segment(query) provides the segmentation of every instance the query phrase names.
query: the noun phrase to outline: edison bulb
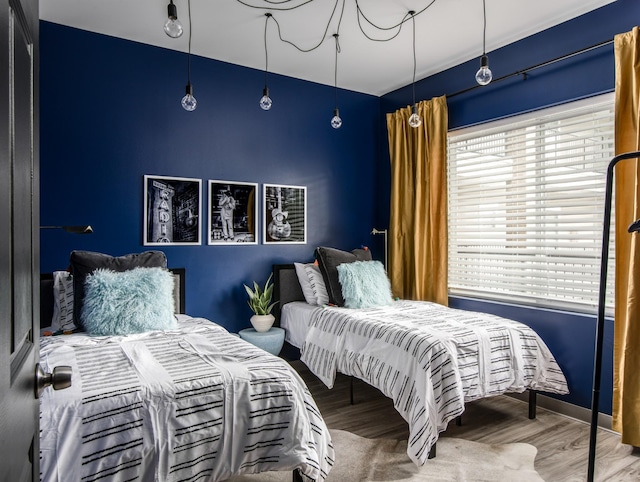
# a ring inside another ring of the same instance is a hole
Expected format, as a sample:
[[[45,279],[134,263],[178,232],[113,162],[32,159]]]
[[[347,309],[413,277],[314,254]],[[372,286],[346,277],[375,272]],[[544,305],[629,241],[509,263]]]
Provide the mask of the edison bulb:
[[[191,111],[195,110],[197,105],[197,101],[193,95],[193,90],[191,84],[187,84],[186,89],[186,95],[182,98],[181,103],[182,107],[187,111]]]
[[[183,33],[183,29],[182,25],[178,19],[177,8],[173,2],[173,0],[170,0],[168,6],[168,10],[167,14],[168,18],[164,25],[164,30],[167,35],[172,38],[176,38],[180,37]]]
[[[342,120],[339,115],[339,111],[338,109],[334,109],[334,115],[331,120],[331,125],[334,129],[338,129],[340,128],[342,124]]]
[[[168,18],[164,25],[164,30],[167,35],[172,38],[179,38],[183,33],[183,28],[181,22],[176,18]]]
[[[484,54],[481,59],[481,66],[474,77],[479,85],[486,85],[490,83],[492,79],[492,73],[488,65],[488,57]]]
[[[413,128],[416,128],[420,126],[422,122],[421,118],[418,114],[417,111],[417,107],[415,104],[413,107],[413,112],[408,121],[409,125]]]
[[[259,103],[260,107],[265,111],[270,109],[272,105],[272,101],[270,97],[269,96],[269,90],[266,86],[263,90],[263,95],[260,100]]]
[[[181,103],[183,108],[188,111],[194,111],[197,105],[197,101],[193,95],[189,94],[187,94],[182,98]]]

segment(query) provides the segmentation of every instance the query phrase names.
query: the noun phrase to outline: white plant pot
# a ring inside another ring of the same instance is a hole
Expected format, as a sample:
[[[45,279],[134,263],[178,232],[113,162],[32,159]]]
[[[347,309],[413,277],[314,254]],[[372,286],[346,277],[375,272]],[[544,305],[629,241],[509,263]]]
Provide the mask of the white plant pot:
[[[265,332],[269,330],[272,326],[276,318],[271,314],[264,315],[260,315],[254,314],[250,319],[252,325],[254,329],[258,332]]]

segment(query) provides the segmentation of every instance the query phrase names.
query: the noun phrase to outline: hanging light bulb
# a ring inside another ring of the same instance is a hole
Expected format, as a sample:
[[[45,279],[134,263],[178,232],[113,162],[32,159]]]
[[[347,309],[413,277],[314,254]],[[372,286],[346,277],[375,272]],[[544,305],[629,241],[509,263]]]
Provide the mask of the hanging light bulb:
[[[168,18],[164,25],[164,30],[167,35],[172,38],[177,38],[183,35],[183,28],[181,23],[178,19],[177,14],[177,9],[172,0],[170,2],[168,5]]]
[[[335,129],[336,129],[340,128],[342,124],[342,120],[339,115],[339,109],[337,108],[335,109],[334,110],[334,115],[331,120],[331,126]]]
[[[263,95],[260,100],[259,103],[260,107],[264,110],[268,110],[271,108],[272,104],[272,100],[269,96],[269,90],[266,86],[263,90]]]
[[[420,126],[422,122],[420,117],[417,112],[417,105],[415,101],[415,87],[416,65],[416,53],[415,30],[415,11],[409,11],[409,16],[410,14],[412,18],[413,32],[413,79],[412,83],[413,103],[413,112],[409,119],[409,124],[412,128],[416,128]]]
[[[416,128],[420,126],[422,122],[421,117],[418,115],[417,110],[417,105],[414,104],[413,108],[413,112],[411,116],[409,118],[409,124],[412,128]]]
[[[191,53],[191,44],[192,30],[191,15],[190,0],[188,0],[188,9],[189,27],[188,50],[188,81],[186,87],[186,92],[185,96],[181,99],[181,104],[184,109],[190,112],[194,110],[197,106],[197,102],[193,94],[193,88],[190,79]]]
[[[335,41],[336,48],[335,52],[334,75],[334,95],[335,107],[333,113],[334,114],[331,120],[331,124],[332,128],[336,129],[340,128],[342,124],[342,120],[339,114],[339,110],[337,106],[337,79],[338,53],[340,52],[340,48],[338,40],[340,34],[336,33],[337,34],[333,34]]]
[[[475,78],[478,84],[482,85],[486,85],[490,83],[492,79],[492,73],[488,65],[488,57],[486,54],[481,57],[481,65],[480,69],[476,72]]]
[[[492,73],[489,67],[488,57],[486,54],[486,0],[483,0],[483,54],[481,58],[481,65],[475,76],[476,80],[479,85],[486,85],[490,83],[492,79]]]
[[[184,109],[188,111],[192,111],[196,109],[197,105],[197,101],[193,95],[193,88],[190,82],[186,86],[186,92],[185,96],[181,99],[181,104]]]
[[[264,37],[265,59],[265,85],[263,89],[263,95],[259,102],[260,107],[265,111],[269,110],[272,106],[272,100],[269,95],[269,89],[267,85],[268,61],[267,38],[267,30],[268,22],[272,15],[271,13],[265,13],[266,21],[265,19]]]

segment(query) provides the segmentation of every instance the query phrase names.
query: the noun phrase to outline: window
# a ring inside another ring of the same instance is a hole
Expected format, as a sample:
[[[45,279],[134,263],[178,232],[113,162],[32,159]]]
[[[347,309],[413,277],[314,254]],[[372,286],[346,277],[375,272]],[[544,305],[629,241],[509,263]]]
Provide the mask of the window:
[[[467,296],[588,313],[597,312],[606,171],[614,152],[614,109],[613,94],[591,99],[449,133],[448,149],[449,231],[449,295]],[[612,224],[609,261],[609,274],[613,273],[614,226]],[[612,288],[607,294],[607,304],[613,306]]]

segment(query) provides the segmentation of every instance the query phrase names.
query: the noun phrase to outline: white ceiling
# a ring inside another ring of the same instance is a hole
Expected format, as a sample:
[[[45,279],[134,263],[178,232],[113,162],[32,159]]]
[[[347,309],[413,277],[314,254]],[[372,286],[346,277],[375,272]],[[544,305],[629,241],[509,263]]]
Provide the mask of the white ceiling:
[[[269,59],[268,71],[333,86],[334,82],[335,43],[332,36],[336,31],[341,9],[344,1],[344,12],[339,33],[341,52],[338,57],[338,87],[369,94],[381,95],[411,83],[413,77],[412,34],[412,21],[406,22],[398,36],[387,42],[368,41],[358,26],[358,18],[369,36],[380,39],[392,36],[398,30],[382,31],[370,27],[362,17],[357,15],[356,0],[241,0],[245,4],[271,9],[251,8],[235,0],[190,0],[192,19],[192,54],[263,70],[265,66],[264,38],[265,12],[271,12],[280,25],[282,36],[305,50],[325,40],[317,49],[309,53],[302,53],[279,40],[276,23],[269,20],[267,40]],[[482,0],[357,0],[362,12],[374,24],[385,28],[396,25],[412,10],[419,12],[433,1],[429,9],[415,16],[417,65],[416,81],[482,55]],[[169,0],[40,0],[40,19],[81,29],[184,52],[188,50],[188,0],[173,0],[186,33],[178,39],[171,39],[163,31]],[[488,52],[614,1],[610,0],[486,0],[487,20],[486,48]],[[325,36],[324,32],[336,3],[336,12]],[[301,7],[286,11],[277,10],[296,5]]]

